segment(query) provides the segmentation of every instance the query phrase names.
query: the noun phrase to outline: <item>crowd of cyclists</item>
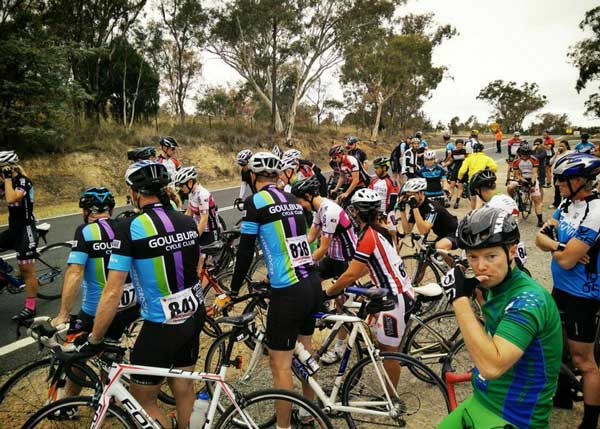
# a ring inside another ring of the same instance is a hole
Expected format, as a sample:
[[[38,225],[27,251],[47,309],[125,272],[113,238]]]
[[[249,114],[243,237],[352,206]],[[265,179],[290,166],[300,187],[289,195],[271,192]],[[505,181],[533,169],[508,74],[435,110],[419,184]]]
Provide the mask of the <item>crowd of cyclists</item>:
[[[292,360],[297,341],[310,351],[316,313],[331,299],[336,310],[341,312],[345,289],[367,274],[374,287],[386,290],[388,294],[370,322],[379,350],[397,352],[416,296],[398,249],[402,236],[414,232],[431,237],[435,249],[462,255],[441,281],[475,368],[472,380],[473,394],[438,427],[445,428],[548,427],[552,407],[572,408],[570,387],[559,375],[560,363],[569,359],[583,378],[584,415],[579,429],[596,428],[600,409],[600,374],[594,355],[600,297],[600,207],[596,178],[600,173],[600,152],[585,133],[572,151],[565,139],[557,145],[548,132],[530,146],[516,131],[507,144],[507,195],[497,189],[498,164],[486,154],[477,130],[471,130],[468,140],[443,133],[443,155],[430,148],[421,131],[399,143],[390,154],[372,158],[373,176],[368,173],[369,160],[355,136],[329,148],[331,175],[329,179],[297,149],[264,151],[240,150],[236,158],[241,177],[240,193],[234,204],[242,209],[239,243],[229,293],[216,300],[216,310],[228,306],[243,286],[259,243],[266,266],[271,293],[265,329],[274,388],[293,389]],[[132,364],[193,370],[198,359],[200,333],[206,316],[200,279],[205,257],[201,250],[220,239],[221,227],[214,197],[201,183],[195,166],[183,166],[176,158],[178,143],[172,136],[160,139],[160,154],[151,146],[130,150],[127,158],[132,162],[124,174],[130,200],[135,209],[133,216],[114,221],[114,195],[100,184],[83,192],[79,201],[84,223],[77,227],[64,281],[60,311],[52,319],[36,318],[35,323],[51,331],[68,324],[70,332],[86,332],[76,349],[91,356],[101,351],[104,340],[118,340],[127,324],[139,316],[144,322],[129,359]],[[27,292],[24,309],[12,319],[22,321],[36,317],[35,230],[33,187],[14,151],[0,152],[5,197],[9,212],[9,228],[0,235],[0,249],[15,249]],[[130,391],[151,417],[165,428],[187,428],[196,396],[191,380],[167,379],[176,402],[177,417],[167,417],[156,403],[163,379],[149,376],[132,376]],[[538,225],[535,245],[549,254],[553,280],[551,294],[525,273],[526,241],[519,232],[519,208],[512,196],[521,185],[530,188]],[[325,365],[339,361],[344,353],[345,335],[341,330],[333,349],[320,359]],[[543,190],[554,186],[553,215],[543,221]],[[282,405],[277,408],[277,428],[290,428],[290,410]],[[469,213],[461,219],[448,210],[459,208],[461,199],[469,199]],[[400,365],[386,362],[385,368],[391,380],[398,382]],[[483,326],[470,303],[474,297],[482,304]],[[303,383],[303,396],[312,400],[315,394]],[[81,311],[72,314],[81,288]],[[70,382],[68,395],[77,395],[79,387]]]

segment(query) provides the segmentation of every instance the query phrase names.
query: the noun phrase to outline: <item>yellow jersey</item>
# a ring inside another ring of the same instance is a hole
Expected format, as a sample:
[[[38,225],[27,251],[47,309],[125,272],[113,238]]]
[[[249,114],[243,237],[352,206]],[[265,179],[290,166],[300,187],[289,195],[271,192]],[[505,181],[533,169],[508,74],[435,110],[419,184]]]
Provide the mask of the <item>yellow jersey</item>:
[[[468,174],[468,177],[473,177],[474,174],[487,168],[494,172],[497,172],[497,166],[493,159],[486,155],[482,152],[476,152],[469,155],[464,161],[459,171],[457,177],[461,181],[465,174]]]

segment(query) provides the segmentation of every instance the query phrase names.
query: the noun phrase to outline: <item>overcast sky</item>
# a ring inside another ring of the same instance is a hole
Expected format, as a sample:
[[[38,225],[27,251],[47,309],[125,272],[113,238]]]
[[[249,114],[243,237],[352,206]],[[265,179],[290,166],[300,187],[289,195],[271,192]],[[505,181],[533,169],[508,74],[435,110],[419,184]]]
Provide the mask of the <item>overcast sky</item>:
[[[567,61],[568,48],[587,35],[577,26],[587,11],[598,5],[598,0],[504,0],[500,1],[482,0],[411,0],[399,10],[399,14],[434,12],[439,23],[449,23],[455,26],[460,34],[437,48],[434,55],[434,63],[448,66],[450,78],[445,79],[434,92],[432,97],[423,108],[435,124],[439,119],[446,123],[454,116],[458,116],[463,120],[474,113],[480,121],[487,120],[492,111],[489,105],[475,99],[480,90],[489,82],[496,79],[538,83],[542,94],[548,97],[549,103],[539,112],[567,113],[572,123],[580,125],[598,125],[600,121],[584,115],[584,103],[588,95],[597,90],[598,84],[591,85],[579,95],[574,89],[578,70]],[[236,73],[218,59],[207,54],[203,57],[204,65],[202,84],[219,84],[232,83],[240,79]],[[528,124],[536,116],[530,115],[526,120]]]

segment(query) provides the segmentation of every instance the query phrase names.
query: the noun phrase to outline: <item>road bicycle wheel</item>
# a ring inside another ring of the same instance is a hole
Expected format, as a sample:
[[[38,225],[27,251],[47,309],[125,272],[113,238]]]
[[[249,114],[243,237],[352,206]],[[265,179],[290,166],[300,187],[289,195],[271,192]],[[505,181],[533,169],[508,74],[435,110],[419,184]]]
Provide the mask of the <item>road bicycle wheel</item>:
[[[56,299],[61,297],[63,283],[64,277],[64,273],[67,267],[67,260],[72,248],[69,243],[56,243],[42,249],[39,253],[35,263],[36,267],[36,274],[39,284],[37,296],[43,299]]]
[[[65,377],[61,370],[57,369],[58,365],[53,365],[52,358],[49,357],[38,361],[32,362],[18,370],[8,378],[0,388],[0,421],[3,429],[15,429],[20,428],[30,416],[50,401],[54,400],[65,393],[57,389],[65,387]],[[93,394],[93,389],[83,389],[84,394]],[[92,377],[88,374],[87,378]]]
[[[444,312],[432,315],[422,320],[413,322],[414,328],[408,334],[402,352],[418,360],[426,365],[436,373],[440,373],[441,365],[455,342],[462,337],[453,311]],[[435,381],[428,378],[428,373],[414,372],[416,376],[427,382]],[[410,369],[418,369],[415,366]]]
[[[441,278],[440,274],[431,261],[422,259],[420,255],[415,254],[413,255],[403,256],[402,258],[407,276],[410,278],[412,285],[416,287],[425,285],[431,283],[441,284]],[[421,296],[418,298],[420,302],[419,307],[418,314],[423,315],[427,313],[432,313],[448,304],[443,295],[436,297],[427,297]]]
[[[411,357],[398,353],[381,352],[375,363],[368,356],[355,365],[350,371],[342,387],[342,404],[374,411],[388,411],[387,415],[375,415],[360,413],[351,414],[352,419],[357,422],[356,427],[370,427],[389,426],[413,428],[436,428],[449,412],[449,401],[447,393],[442,381],[431,369]],[[384,366],[401,367],[398,382],[392,387],[385,377]],[[392,405],[397,414],[394,418],[389,414],[390,409],[385,396],[385,391],[391,393],[392,399]],[[414,372],[427,373],[431,383],[414,376]],[[385,385],[380,381],[380,375],[386,380]]]
[[[523,191],[520,193],[521,205],[522,206],[520,209],[522,218],[525,220],[528,218],[531,212],[532,207],[532,203],[530,191]]]
[[[276,423],[275,410],[276,403],[280,407],[288,406],[291,410],[290,424],[282,423],[283,427],[288,426],[292,428],[309,428],[332,429],[333,427],[328,417],[316,406],[299,395],[290,391],[270,389],[251,393],[238,405],[239,409],[232,405],[224,412],[216,424],[217,429],[248,427],[243,421],[242,415],[249,419],[252,427],[261,428],[274,428]]]
[[[448,368],[453,372],[457,374],[463,374],[471,372],[474,367],[473,362],[468,352],[463,339],[459,339],[453,346],[444,361],[443,368]],[[473,392],[472,386],[470,382],[460,383],[454,384],[455,395],[457,404],[459,404],[472,394]],[[445,374],[441,374],[443,378]]]
[[[91,426],[97,406],[92,397],[80,396],[59,400],[40,409],[23,425],[23,429],[75,429],[88,428]],[[138,427],[132,417],[114,404],[110,404],[103,424],[101,429],[135,429]]]

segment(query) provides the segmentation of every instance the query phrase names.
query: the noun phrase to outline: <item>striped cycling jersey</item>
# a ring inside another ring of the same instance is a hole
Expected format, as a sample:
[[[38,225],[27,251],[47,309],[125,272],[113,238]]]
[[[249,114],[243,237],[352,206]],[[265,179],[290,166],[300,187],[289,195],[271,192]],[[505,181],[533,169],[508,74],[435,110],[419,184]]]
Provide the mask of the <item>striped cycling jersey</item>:
[[[328,254],[331,259],[341,261],[347,261],[351,259],[354,254],[356,246],[356,236],[353,229],[352,224],[347,214],[339,205],[332,201],[324,198],[318,211],[313,219],[312,227],[320,230],[321,235],[332,238],[328,250]]]
[[[533,173],[533,169],[539,167],[539,162],[536,157],[531,156],[527,159],[521,158],[516,159],[512,164],[512,169],[519,170],[524,179],[532,179]]]
[[[369,188],[374,190],[380,195],[381,199],[381,205],[380,212],[387,213],[393,210],[396,200],[398,192],[398,187],[396,181],[392,179],[388,174],[384,177],[374,177],[369,186]]]
[[[273,288],[285,288],[296,284],[301,280],[307,278],[314,268],[312,257],[306,234],[307,227],[303,209],[294,195],[279,190],[272,183],[246,199],[244,205],[245,212],[241,225],[241,233],[258,237],[268,271],[270,283]]]
[[[403,261],[394,248],[384,237],[369,225],[359,236],[354,259],[359,262],[366,264],[369,270],[372,281],[378,287],[388,289],[393,295],[398,296],[403,293],[414,300],[414,291],[412,287],[411,282],[405,270]]]
[[[196,224],[192,218],[176,211],[164,209],[161,203],[145,205],[141,213],[118,224],[116,229],[108,269],[118,271],[131,271],[132,280],[136,290],[141,307],[142,318],[151,322],[173,324],[182,323],[194,314],[202,303],[202,292],[198,282],[197,267],[200,254],[199,236]]]
[[[211,193],[201,185],[197,184],[194,190],[190,193],[189,202],[189,208],[197,224],[200,220],[200,215],[208,213],[209,216],[205,231],[201,237],[201,242],[204,235],[213,237],[215,232],[219,230],[220,226],[218,218],[216,203]]]
[[[435,165],[431,168],[425,166],[418,171],[417,176],[420,177],[425,178],[427,182],[427,187],[424,192],[427,197],[434,197],[443,196],[444,194],[441,181],[447,179],[446,174],[446,170],[439,165]]]

